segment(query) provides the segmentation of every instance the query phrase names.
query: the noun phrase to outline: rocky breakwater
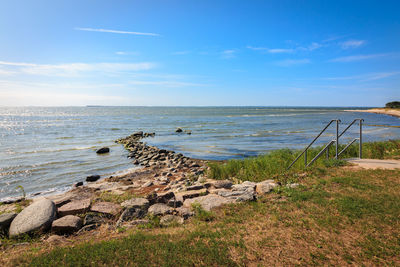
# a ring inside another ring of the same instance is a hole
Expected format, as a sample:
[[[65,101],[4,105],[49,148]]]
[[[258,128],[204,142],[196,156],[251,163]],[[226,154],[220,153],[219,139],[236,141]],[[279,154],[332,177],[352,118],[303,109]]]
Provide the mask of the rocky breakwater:
[[[119,139],[115,142],[125,145],[124,146],[130,153],[128,157],[134,159],[133,163],[136,165],[140,165],[146,167],[168,167],[174,170],[190,169],[194,173],[192,174],[198,175],[202,173],[200,167],[199,163],[194,160],[187,157],[180,153],[176,153],[165,149],[160,149],[154,146],[147,145],[146,143],[141,141],[144,138],[151,137],[155,136],[155,133],[143,133],[141,130],[127,137]]]

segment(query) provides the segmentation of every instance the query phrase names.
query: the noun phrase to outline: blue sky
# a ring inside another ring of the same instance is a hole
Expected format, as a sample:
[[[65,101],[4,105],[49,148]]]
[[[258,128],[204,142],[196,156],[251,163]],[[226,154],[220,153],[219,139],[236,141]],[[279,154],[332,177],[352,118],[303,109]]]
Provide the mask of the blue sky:
[[[30,105],[44,106],[77,105],[196,105],[319,106],[381,106],[390,101],[400,99],[400,1],[219,1],[150,1],[53,1],[36,0],[16,1],[2,0],[0,11],[0,106]]]

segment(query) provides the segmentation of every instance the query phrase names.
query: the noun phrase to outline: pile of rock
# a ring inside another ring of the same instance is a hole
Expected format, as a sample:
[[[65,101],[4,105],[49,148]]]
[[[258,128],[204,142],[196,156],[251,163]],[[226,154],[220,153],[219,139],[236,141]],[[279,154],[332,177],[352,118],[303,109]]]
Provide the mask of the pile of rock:
[[[9,212],[0,215],[0,232],[7,233],[12,237],[18,236],[25,233],[41,233],[49,231],[59,234],[79,233],[93,230],[104,224],[108,224],[114,227],[129,227],[140,224],[149,223],[152,218],[157,217],[162,225],[179,224],[194,214],[193,206],[200,206],[207,211],[222,205],[245,201],[255,201],[259,196],[269,193],[280,184],[271,179],[258,183],[247,181],[235,185],[231,180],[215,180],[207,179],[204,173],[206,167],[205,162],[188,158],[174,152],[149,146],[139,140],[145,137],[154,136],[154,133],[137,132],[127,137],[116,141],[123,144],[131,153],[131,157],[135,158],[135,163],[145,167],[128,174],[97,181],[101,177],[94,175],[86,179],[92,183],[77,187],[62,195],[38,199],[18,214]],[[107,201],[100,197],[105,192],[114,195],[135,196],[143,196],[130,198],[120,204]],[[290,184],[289,187],[295,187],[299,184]]]
[[[116,221],[115,227],[128,227],[149,222],[149,218],[159,216],[161,225],[168,225],[172,223],[179,224],[194,214],[193,209],[194,204],[200,205],[203,209],[208,211],[221,205],[239,202],[256,200],[258,196],[271,192],[279,184],[271,180],[256,183],[247,181],[240,184],[234,184],[228,180],[207,180],[203,183],[199,182],[191,183],[184,179],[178,180],[168,180],[160,192],[150,191],[146,197],[129,199],[120,204],[103,201],[94,202],[89,198],[75,200],[67,197],[50,200],[45,198],[38,199],[18,214],[8,213],[0,215],[0,230],[9,232],[10,238],[26,233],[42,233],[50,230],[58,234],[68,234],[92,230],[104,223],[112,223]]]
[[[143,133],[141,130],[127,137],[119,139],[115,142],[125,145],[124,146],[130,153],[128,157],[134,159],[133,163],[136,165],[141,165],[145,167],[157,166],[166,167],[172,167],[180,169],[183,168],[196,168],[201,166],[195,166],[196,164],[189,158],[184,156],[180,153],[176,153],[165,149],[160,149],[154,146],[150,146],[140,140],[146,137],[151,137],[155,135],[155,133]]]

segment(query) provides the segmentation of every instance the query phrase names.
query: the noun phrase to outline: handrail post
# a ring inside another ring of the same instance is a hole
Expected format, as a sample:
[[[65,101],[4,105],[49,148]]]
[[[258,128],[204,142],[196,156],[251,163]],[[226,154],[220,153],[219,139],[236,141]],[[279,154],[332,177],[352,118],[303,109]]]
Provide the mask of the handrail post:
[[[362,123],[363,119],[360,119],[359,122],[360,129],[359,136],[359,157],[361,160],[362,156]]]
[[[305,162],[305,167],[307,167],[307,149],[306,149],[304,154]]]
[[[336,120],[336,148],[335,159],[338,159],[338,154],[339,138],[339,121],[341,120]]]

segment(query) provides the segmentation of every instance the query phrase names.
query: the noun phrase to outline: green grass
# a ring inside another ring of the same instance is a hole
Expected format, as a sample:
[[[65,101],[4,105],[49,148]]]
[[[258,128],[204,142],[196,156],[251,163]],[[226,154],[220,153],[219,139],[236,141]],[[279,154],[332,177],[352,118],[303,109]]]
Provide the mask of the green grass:
[[[346,265],[365,266],[400,266],[400,170],[357,170],[345,168],[337,168],[344,162],[332,160],[320,160],[312,168],[305,170],[298,166],[289,173],[282,174],[282,167],[297,153],[287,150],[279,150],[266,155],[241,161],[231,161],[217,166],[210,170],[219,176],[213,178],[234,177],[245,180],[263,180],[275,176],[286,181],[300,179],[302,185],[294,189],[283,186],[277,188],[271,193],[255,201],[231,204],[208,213],[195,205],[196,215],[183,226],[161,227],[158,218],[151,218],[148,225],[140,226],[135,230],[118,229],[120,237],[103,241],[77,242],[72,246],[48,248],[46,244],[33,243],[31,247],[41,247],[33,249],[26,248],[24,255],[17,250],[18,255],[7,260],[9,252],[2,254],[0,265],[45,266],[247,266],[273,266],[277,265],[290,266],[342,266]],[[399,140],[366,144],[364,153],[369,153],[376,158],[389,158],[399,155]],[[378,152],[370,150],[379,146]]]
[[[234,266],[238,265],[227,256],[228,252],[228,244],[221,239],[221,233],[212,231],[196,231],[184,233],[179,235],[161,234],[155,235],[142,232],[138,232],[122,239],[94,243],[84,244],[74,247],[56,249],[39,257],[34,258],[29,262],[30,266],[135,266]],[[24,265],[29,263],[24,261],[17,261],[13,264],[20,264]]]
[[[283,186],[256,201],[232,204],[209,213],[198,212],[196,216],[183,226],[160,228],[155,224],[145,229],[121,231],[126,237],[97,242],[92,242],[42,251],[26,249],[27,253],[18,257],[8,265],[53,266],[215,266],[254,266],[293,265],[306,266],[314,265],[341,266],[351,264],[358,266],[400,266],[400,187],[400,170],[354,170],[338,168],[318,169],[309,175],[298,188],[288,188]]]
[[[342,166],[346,164],[344,160],[337,160],[333,159],[334,155],[334,148],[330,148],[330,159],[326,160],[324,155],[319,158],[316,162],[308,168],[304,168],[304,155],[293,165],[291,169],[287,170],[287,168],[290,164],[301,152],[287,149],[282,149],[273,151],[267,154],[254,157],[236,160],[230,160],[224,163],[219,163],[213,162],[209,164],[210,169],[208,173],[209,177],[215,179],[237,179],[241,181],[249,180],[257,182],[273,178],[285,183],[288,182],[297,181],[298,173],[305,172],[315,172],[316,169],[321,168]],[[363,158],[382,159],[400,157],[400,140],[389,140],[391,141],[363,143]],[[358,157],[358,145],[353,143],[340,157],[345,158]],[[308,152],[308,163],[323,148],[321,147],[311,148]],[[345,145],[341,145],[339,150],[343,149]]]

